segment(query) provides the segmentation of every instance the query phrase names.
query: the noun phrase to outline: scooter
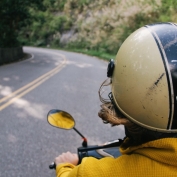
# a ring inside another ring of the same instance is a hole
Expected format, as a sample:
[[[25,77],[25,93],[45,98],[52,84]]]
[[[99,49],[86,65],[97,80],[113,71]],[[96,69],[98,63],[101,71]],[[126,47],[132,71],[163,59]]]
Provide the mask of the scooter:
[[[115,158],[121,155],[121,154],[118,147],[120,146],[123,141],[122,139],[119,139],[107,142],[102,145],[89,145],[88,147],[87,139],[76,129],[75,125],[75,121],[73,117],[67,112],[61,110],[56,109],[50,110],[47,116],[48,123],[53,126],[59,128],[67,130],[69,130],[73,129],[74,130],[83,138],[82,147],[77,148],[78,155],[79,159],[79,163],[77,164],[80,164],[83,158],[86,157],[93,157],[99,159],[106,157],[111,157]],[[53,162],[49,165],[49,169],[55,169],[56,167],[55,163]]]

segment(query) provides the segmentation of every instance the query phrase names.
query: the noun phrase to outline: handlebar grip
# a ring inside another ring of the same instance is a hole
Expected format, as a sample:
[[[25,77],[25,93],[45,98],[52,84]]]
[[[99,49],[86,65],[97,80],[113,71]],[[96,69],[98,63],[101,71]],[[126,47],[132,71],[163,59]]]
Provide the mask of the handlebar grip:
[[[53,161],[49,166],[49,169],[56,169],[56,165]]]

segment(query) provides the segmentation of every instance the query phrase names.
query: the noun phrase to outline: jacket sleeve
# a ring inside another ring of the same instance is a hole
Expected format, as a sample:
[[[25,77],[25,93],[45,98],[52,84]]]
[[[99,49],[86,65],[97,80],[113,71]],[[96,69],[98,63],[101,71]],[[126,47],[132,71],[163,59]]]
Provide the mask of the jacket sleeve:
[[[89,177],[96,176],[100,176],[104,177],[106,176],[110,176],[110,166],[107,164],[115,164],[115,160],[111,157],[107,157],[99,160],[92,157],[87,157],[83,159],[81,164],[77,166],[71,165],[73,164],[65,163],[61,164],[57,166],[56,171],[56,177],[80,177],[85,176]]]
[[[56,168],[56,177],[68,177],[68,175],[69,175],[72,170],[73,172],[74,167],[75,168],[77,167],[69,163],[61,163],[63,164],[59,164]]]
[[[82,161],[82,166],[81,164],[77,166],[73,165],[69,163],[65,163],[59,164],[56,168],[56,177],[77,177],[78,175],[82,175],[77,173],[79,173],[78,170],[79,172],[80,170],[80,174],[82,170],[80,169],[82,169],[84,165],[84,161],[87,159],[85,157]]]

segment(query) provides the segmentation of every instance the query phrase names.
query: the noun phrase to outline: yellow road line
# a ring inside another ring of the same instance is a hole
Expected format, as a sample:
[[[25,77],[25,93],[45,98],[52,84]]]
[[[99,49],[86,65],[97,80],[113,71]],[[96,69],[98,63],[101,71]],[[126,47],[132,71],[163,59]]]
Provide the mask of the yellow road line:
[[[0,111],[7,107],[8,106],[13,103],[19,98],[20,98],[31,91],[32,90],[40,85],[51,77],[57,73],[66,65],[66,61],[67,61],[64,55],[58,54],[56,55],[59,55],[64,59],[61,64],[52,70],[43,75],[26,85],[17,90],[16,91],[1,99],[0,98],[0,103],[4,102],[9,99],[10,99],[9,101],[0,106]],[[12,97],[14,98],[11,98]]]

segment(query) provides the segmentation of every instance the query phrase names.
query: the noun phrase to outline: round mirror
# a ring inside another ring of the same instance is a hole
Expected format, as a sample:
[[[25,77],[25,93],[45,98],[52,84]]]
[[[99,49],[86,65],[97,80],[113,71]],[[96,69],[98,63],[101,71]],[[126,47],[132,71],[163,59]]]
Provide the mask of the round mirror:
[[[64,129],[71,129],[75,126],[75,122],[72,116],[68,113],[64,111],[60,110],[50,110],[48,114],[47,119],[50,125],[51,124],[53,126]]]

